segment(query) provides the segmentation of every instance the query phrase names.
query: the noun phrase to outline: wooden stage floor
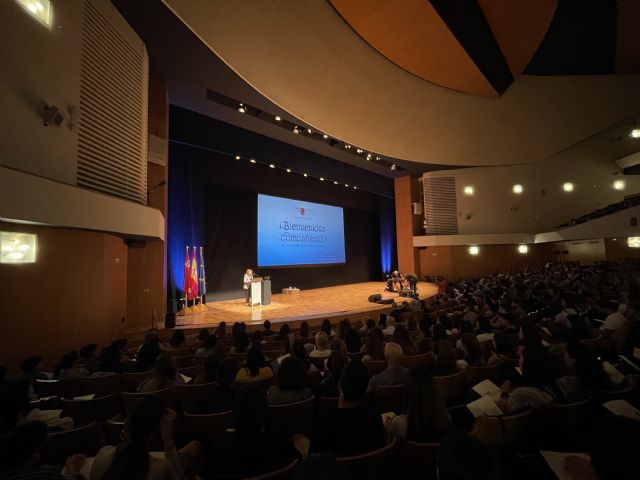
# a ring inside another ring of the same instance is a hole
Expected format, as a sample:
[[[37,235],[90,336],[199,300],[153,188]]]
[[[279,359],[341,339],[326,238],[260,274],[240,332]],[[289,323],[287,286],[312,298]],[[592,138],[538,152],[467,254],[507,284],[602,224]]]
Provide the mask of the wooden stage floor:
[[[321,319],[389,310],[390,306],[372,303],[367,300],[370,295],[379,293],[386,299],[395,299],[399,302],[407,299],[399,296],[395,293],[384,292],[386,282],[366,282],[306,290],[295,296],[276,293],[272,295],[272,303],[267,306],[259,306],[250,307],[245,304],[244,298],[206,303],[201,312],[190,313],[188,308],[186,315],[177,315],[175,325],[183,327],[211,327],[224,320],[228,324],[241,321],[251,325],[261,324],[265,320],[269,320],[273,323]],[[418,290],[421,301],[437,294],[437,287],[432,283],[418,282]]]

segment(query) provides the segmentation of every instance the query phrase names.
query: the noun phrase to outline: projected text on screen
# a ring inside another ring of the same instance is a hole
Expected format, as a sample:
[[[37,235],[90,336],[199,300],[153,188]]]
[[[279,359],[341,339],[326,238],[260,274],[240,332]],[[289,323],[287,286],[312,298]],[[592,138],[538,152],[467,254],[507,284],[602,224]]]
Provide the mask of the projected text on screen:
[[[343,209],[326,205],[258,194],[258,266],[278,266],[311,265],[345,263]]]

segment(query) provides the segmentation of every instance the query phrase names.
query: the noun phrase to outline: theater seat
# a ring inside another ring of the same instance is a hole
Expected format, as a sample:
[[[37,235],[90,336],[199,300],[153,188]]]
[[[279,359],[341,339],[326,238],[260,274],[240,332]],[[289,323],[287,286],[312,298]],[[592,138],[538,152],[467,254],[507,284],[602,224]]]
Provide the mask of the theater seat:
[[[122,387],[122,392],[136,392],[139,385],[144,380],[152,375],[152,371],[145,371],[147,372],[122,373],[120,376]]]
[[[271,415],[279,430],[286,434],[304,433],[302,434],[310,435],[312,429],[315,404],[315,398],[311,396],[301,401],[297,402],[279,405],[270,405],[269,408]]]
[[[387,362],[386,360],[376,361],[370,361],[372,360],[363,362],[367,368],[369,372],[369,376],[372,376],[382,372],[383,371],[387,368]]]
[[[536,418],[540,421],[535,423],[540,427],[537,433],[545,449],[562,449],[562,451],[573,451],[580,447],[584,438],[579,434],[585,432],[584,426],[592,410],[592,396],[589,396],[579,402],[560,404],[553,403],[540,407],[536,413]]]
[[[479,367],[474,367],[472,366],[467,369],[467,385],[475,385],[480,382],[487,379],[499,386],[501,384],[503,368],[503,362],[501,361],[490,365]]]
[[[40,463],[44,464],[59,465],[64,465],[67,458],[72,455],[80,453],[89,456],[95,456],[100,448],[105,445],[105,439],[100,426],[95,421],[87,425],[67,431],[51,433],[40,451]]]
[[[204,414],[200,415],[184,413],[184,424],[185,434],[189,440],[198,440],[208,445],[213,445],[218,437],[224,433],[225,431],[233,426],[233,413],[231,411],[214,414]]]
[[[79,395],[81,391],[79,378],[71,378],[73,379],[61,380],[55,380],[51,381],[47,380],[36,380],[34,387],[36,395],[41,398],[54,396],[62,398],[72,398]]]
[[[122,392],[121,395],[124,411],[125,416],[130,413],[134,404],[139,400],[145,397],[150,396],[157,396],[164,400],[166,406],[169,406],[174,394],[173,390],[167,389],[166,389],[143,393],[137,392]]]
[[[422,443],[407,441],[401,446],[399,460],[400,473],[399,478],[407,480],[437,480],[437,457],[439,450],[440,443]]]
[[[428,365],[432,357],[428,354],[420,354],[418,355],[404,356],[402,359],[402,365],[407,368],[424,367]]]
[[[392,442],[377,450],[367,453],[355,456],[347,457],[339,457],[338,462],[343,465],[346,471],[346,477],[350,480],[381,480],[389,478],[397,478],[391,473],[396,455],[397,443],[395,439]]]
[[[287,480],[293,478],[293,472],[298,464],[298,460],[295,460],[289,464],[279,469],[258,476],[245,478],[244,480]]]
[[[185,412],[191,412],[195,411],[196,401],[206,392],[213,390],[218,385],[214,382],[209,383],[192,385],[183,385],[179,387],[178,391],[182,407]]]
[[[467,373],[465,369],[452,375],[440,376],[433,376],[441,395],[447,405],[454,405],[461,400],[466,390],[467,378]]]
[[[121,390],[121,379],[119,374],[113,373],[106,373],[102,374],[80,378],[80,387],[83,394],[95,394],[96,396],[113,395],[118,396]]]
[[[71,417],[74,421],[75,426],[85,425],[97,421],[105,421],[111,418],[117,414],[119,409],[118,406],[117,397],[110,395],[107,395],[88,400],[76,400],[62,399],[59,406],[63,409],[61,417]]]
[[[260,380],[255,381],[243,382],[234,382],[234,388],[238,388],[242,386],[252,385],[256,386],[266,393],[269,389],[274,383],[274,377],[265,378]]]
[[[482,415],[476,418],[474,429],[476,430],[474,437],[484,443],[491,449],[496,452],[500,450],[507,443],[512,444],[519,441],[528,428],[533,417],[533,409],[527,409],[525,411],[511,415],[492,416]]]
[[[399,385],[397,386],[377,386],[373,394],[373,400],[375,409],[378,413],[393,412],[398,415],[402,414],[405,410],[407,402],[407,387],[403,385]]]

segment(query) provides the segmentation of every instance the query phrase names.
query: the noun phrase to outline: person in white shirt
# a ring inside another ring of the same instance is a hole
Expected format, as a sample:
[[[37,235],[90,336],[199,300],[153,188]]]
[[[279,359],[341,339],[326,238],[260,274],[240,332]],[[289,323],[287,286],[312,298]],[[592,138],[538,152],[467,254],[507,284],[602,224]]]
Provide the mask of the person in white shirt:
[[[244,274],[243,281],[243,288],[245,292],[245,296],[246,304],[250,305],[251,294],[251,290],[250,289],[253,278],[253,273],[252,269],[247,269]]]
[[[610,313],[605,319],[600,329],[603,330],[611,330],[613,333],[614,340],[616,339],[625,324],[627,320],[624,314],[628,307],[624,304],[620,304],[617,311]],[[613,309],[609,309],[609,311]]]
[[[331,355],[332,351],[329,346],[329,338],[325,332],[318,332],[315,337],[316,343],[315,349],[310,352],[309,355],[312,358],[327,358]]]

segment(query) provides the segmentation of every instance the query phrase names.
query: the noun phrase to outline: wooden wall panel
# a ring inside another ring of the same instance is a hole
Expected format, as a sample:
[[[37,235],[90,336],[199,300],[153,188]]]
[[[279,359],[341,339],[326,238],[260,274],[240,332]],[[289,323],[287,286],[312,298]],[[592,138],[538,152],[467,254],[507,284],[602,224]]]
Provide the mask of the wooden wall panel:
[[[394,179],[396,215],[396,227],[398,258],[398,264],[397,269],[405,273],[414,272],[420,276],[420,264],[418,256],[417,249],[413,247],[414,228],[416,223],[415,217],[422,218],[413,214],[412,203],[419,196],[419,192],[416,192],[418,185],[417,180],[409,176],[404,176]],[[396,269],[393,265],[392,270]]]

